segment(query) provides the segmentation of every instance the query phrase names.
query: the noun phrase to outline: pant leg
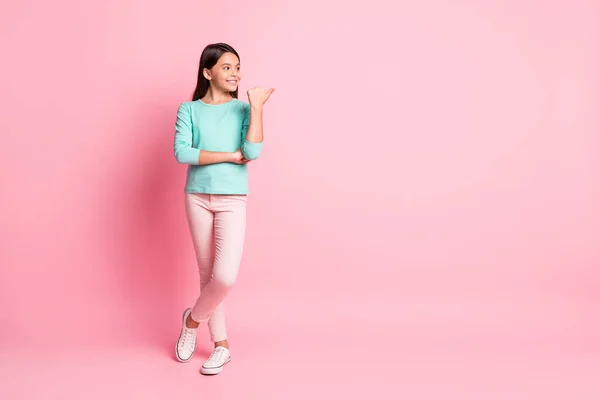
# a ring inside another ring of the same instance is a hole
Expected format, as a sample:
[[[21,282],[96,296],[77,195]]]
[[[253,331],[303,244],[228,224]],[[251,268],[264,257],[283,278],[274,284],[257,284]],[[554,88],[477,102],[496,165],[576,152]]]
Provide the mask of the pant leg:
[[[211,207],[214,212],[214,229],[215,255],[211,280],[204,288],[192,311],[192,317],[195,321],[202,322],[208,321],[213,313],[222,302],[235,283],[241,262],[245,238],[246,220],[246,196],[240,195],[211,195]]]
[[[199,269],[200,281],[200,291],[201,295],[205,288],[212,278],[215,251],[214,246],[214,214],[210,206],[210,196],[203,194],[186,194],[186,212]],[[212,342],[225,340],[227,337],[223,304],[219,304],[208,321],[208,327]]]

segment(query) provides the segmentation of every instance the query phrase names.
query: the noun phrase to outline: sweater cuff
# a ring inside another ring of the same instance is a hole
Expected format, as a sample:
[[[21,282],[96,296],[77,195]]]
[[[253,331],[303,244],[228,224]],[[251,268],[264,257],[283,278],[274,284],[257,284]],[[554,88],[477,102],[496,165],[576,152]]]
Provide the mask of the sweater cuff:
[[[254,142],[250,142],[246,139],[244,139],[241,150],[243,154],[246,159],[251,160],[258,158],[262,150],[262,148],[263,142],[256,143]]]
[[[199,165],[199,163],[200,149],[194,148],[190,148],[188,152],[186,152],[186,158],[189,158],[188,159],[184,161],[184,163],[194,165]]]

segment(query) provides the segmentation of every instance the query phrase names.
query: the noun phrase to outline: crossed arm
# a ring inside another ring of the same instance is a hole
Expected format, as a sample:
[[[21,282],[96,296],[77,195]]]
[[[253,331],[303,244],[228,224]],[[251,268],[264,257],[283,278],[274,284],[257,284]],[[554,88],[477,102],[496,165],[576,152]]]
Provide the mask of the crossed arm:
[[[187,103],[182,103],[177,112],[176,130],[174,144],[174,151],[175,157],[178,162],[183,164],[200,165],[204,165],[227,162],[238,164],[244,164],[257,158],[261,151],[263,139],[262,106],[249,106],[247,107],[241,134],[242,136],[242,143],[240,149],[234,152],[217,152],[198,149],[192,147],[192,129],[190,112]]]

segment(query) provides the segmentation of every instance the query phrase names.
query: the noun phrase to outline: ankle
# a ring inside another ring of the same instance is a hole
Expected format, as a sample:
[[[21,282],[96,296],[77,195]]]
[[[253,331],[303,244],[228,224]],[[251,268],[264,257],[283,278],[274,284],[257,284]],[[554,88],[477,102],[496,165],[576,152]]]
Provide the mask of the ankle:
[[[219,347],[224,347],[228,349],[229,349],[229,345],[227,340],[223,341],[219,341],[214,343],[215,344],[215,348],[221,346]]]
[[[187,316],[186,323],[186,327],[191,329],[195,329],[198,328],[199,324],[199,323],[195,321],[191,318],[191,314]]]

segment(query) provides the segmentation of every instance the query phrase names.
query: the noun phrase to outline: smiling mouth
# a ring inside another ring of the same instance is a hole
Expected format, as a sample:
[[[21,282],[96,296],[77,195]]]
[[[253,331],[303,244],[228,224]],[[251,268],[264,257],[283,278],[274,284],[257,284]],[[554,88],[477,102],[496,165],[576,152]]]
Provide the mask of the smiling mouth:
[[[236,84],[239,82],[236,80],[227,80],[228,83],[232,84]]]

